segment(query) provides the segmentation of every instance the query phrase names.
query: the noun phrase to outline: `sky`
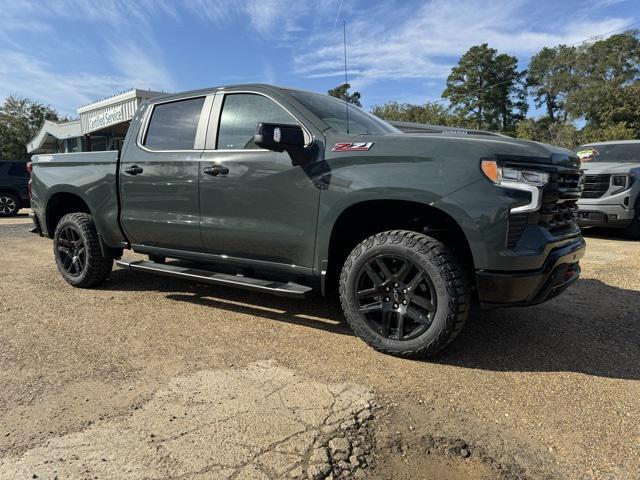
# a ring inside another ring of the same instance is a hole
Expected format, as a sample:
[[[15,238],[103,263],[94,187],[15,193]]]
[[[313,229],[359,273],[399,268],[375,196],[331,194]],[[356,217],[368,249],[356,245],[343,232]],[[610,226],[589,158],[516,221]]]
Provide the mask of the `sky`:
[[[174,92],[221,85],[258,82],[302,88],[323,93],[344,81],[343,32],[342,21],[346,20],[349,76],[352,88],[362,93],[363,106],[367,109],[390,100],[418,103],[440,99],[448,74],[461,55],[472,45],[486,43],[500,52],[518,56],[520,68],[525,68],[532,55],[542,47],[577,43],[599,35],[606,36],[631,24],[640,29],[640,0],[309,0],[107,0],[91,1],[69,0],[0,0],[0,101],[10,94],[33,98],[75,118],[77,107],[134,88]]]

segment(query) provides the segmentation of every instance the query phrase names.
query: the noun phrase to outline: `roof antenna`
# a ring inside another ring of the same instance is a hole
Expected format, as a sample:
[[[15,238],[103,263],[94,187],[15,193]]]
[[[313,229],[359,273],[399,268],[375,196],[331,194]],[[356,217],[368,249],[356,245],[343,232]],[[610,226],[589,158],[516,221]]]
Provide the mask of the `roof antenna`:
[[[346,21],[347,20],[343,19],[343,34],[344,56],[344,62],[345,82],[345,86],[346,118],[346,124],[347,134],[349,134],[349,103],[347,95],[348,95],[348,86],[347,63],[347,54],[346,31]]]

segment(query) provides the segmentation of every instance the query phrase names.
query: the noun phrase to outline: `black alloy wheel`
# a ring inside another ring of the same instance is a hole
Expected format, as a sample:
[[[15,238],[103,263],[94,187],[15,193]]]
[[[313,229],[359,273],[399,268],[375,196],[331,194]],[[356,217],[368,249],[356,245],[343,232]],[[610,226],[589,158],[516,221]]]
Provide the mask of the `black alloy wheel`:
[[[359,313],[370,327],[384,337],[400,341],[411,340],[420,336],[431,326],[437,309],[437,297],[433,283],[427,272],[410,259],[394,255],[379,255],[364,263],[357,275],[357,305]]]
[[[85,269],[87,257],[87,249],[81,234],[78,229],[74,226],[69,225],[62,229],[59,233],[56,247],[61,267],[70,277],[79,277]]]

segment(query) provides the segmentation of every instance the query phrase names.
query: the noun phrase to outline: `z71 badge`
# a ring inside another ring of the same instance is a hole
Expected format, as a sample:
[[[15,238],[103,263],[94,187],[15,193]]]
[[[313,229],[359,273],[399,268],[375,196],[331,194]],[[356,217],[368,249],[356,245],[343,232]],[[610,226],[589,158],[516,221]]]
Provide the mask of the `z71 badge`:
[[[353,143],[336,143],[332,149],[333,152],[338,152],[361,151],[368,151],[373,146],[374,142],[357,142]]]

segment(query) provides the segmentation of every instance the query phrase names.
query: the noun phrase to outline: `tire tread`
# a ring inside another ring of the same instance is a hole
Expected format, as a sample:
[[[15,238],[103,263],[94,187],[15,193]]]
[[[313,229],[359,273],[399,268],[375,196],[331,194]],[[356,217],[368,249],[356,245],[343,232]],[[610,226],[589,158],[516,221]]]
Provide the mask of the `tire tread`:
[[[418,232],[403,230],[392,230],[378,233],[366,239],[356,246],[346,260],[340,275],[340,297],[343,311],[355,334],[375,349],[388,354],[405,357],[419,358],[432,355],[444,348],[454,340],[462,330],[471,310],[471,290],[467,276],[445,245],[436,239]],[[358,322],[351,321],[351,315],[359,315],[349,304],[346,290],[348,274],[355,260],[364,252],[368,251],[375,245],[383,245],[387,243],[402,244],[406,247],[416,250],[440,270],[445,280],[446,289],[448,294],[449,312],[445,322],[445,326],[436,338],[425,344],[413,349],[401,349],[390,348],[380,343],[374,333],[364,327]]]

